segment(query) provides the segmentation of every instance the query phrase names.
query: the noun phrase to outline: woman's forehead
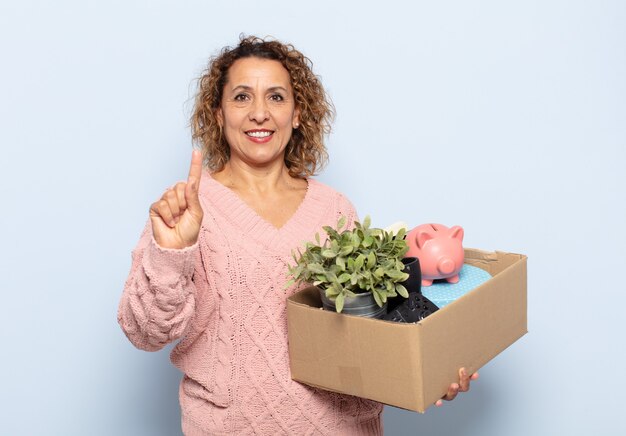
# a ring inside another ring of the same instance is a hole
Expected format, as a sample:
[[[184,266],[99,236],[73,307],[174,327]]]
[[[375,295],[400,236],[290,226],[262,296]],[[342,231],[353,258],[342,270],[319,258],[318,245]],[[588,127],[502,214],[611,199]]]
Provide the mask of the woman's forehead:
[[[253,87],[261,85],[268,87],[278,87],[291,88],[291,81],[289,73],[279,61],[253,57],[239,59],[232,64],[228,72],[228,80],[227,85],[230,87],[236,87],[240,86],[249,87]]]

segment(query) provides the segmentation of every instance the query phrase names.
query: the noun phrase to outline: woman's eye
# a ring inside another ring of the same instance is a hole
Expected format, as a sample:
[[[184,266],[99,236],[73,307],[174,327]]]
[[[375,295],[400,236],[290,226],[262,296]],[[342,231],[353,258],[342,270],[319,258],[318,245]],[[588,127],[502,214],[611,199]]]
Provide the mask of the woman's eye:
[[[237,94],[234,98],[235,101],[240,101],[238,102],[246,101],[248,98],[249,97],[245,94]]]
[[[274,101],[279,102],[284,100],[283,96],[279,94],[272,94],[270,97],[271,100]]]

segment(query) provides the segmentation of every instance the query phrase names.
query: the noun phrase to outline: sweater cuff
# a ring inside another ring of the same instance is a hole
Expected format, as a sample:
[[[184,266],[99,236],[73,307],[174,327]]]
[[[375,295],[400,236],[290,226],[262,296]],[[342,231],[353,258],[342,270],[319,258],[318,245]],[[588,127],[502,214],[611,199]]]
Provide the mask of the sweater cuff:
[[[194,261],[199,251],[199,247],[198,242],[191,246],[181,249],[173,249],[161,247],[152,237],[150,242],[145,251],[142,262],[145,272],[153,283],[158,283],[162,285],[171,285],[179,282],[182,277],[191,278],[194,271]]]

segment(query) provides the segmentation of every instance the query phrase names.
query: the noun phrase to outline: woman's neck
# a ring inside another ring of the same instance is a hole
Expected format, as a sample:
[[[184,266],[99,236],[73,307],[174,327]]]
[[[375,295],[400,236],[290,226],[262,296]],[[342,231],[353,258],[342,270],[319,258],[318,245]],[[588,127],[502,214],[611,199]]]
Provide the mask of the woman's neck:
[[[242,193],[265,194],[272,192],[300,189],[307,184],[304,180],[291,177],[287,168],[284,164],[276,165],[269,167],[255,168],[240,162],[229,161],[222,170],[212,176],[221,183],[234,191]]]
[[[288,220],[292,218],[304,200],[309,185],[305,179],[291,177],[285,165],[269,168],[252,168],[230,162],[225,165],[223,171],[213,174],[213,178],[233,192],[262,218],[277,228],[281,228]]]

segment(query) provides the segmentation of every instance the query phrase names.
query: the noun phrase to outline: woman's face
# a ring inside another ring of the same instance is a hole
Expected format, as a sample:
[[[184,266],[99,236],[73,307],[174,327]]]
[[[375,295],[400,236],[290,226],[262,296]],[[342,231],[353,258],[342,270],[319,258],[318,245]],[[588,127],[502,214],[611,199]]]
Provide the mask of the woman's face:
[[[288,71],[278,61],[250,57],[236,60],[228,70],[228,81],[224,87],[221,105],[216,114],[230,148],[230,160],[239,160],[248,165],[259,167],[278,162],[284,162],[285,148],[291,137],[292,129],[298,126],[299,111],[295,106],[295,100]]]

